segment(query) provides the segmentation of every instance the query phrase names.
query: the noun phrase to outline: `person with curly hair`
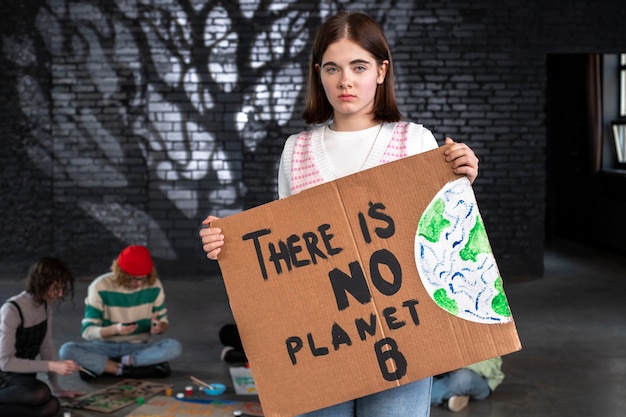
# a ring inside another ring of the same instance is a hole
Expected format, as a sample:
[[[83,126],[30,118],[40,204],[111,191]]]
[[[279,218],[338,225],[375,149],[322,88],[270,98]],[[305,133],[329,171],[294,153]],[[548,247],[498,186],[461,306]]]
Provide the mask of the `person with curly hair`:
[[[85,394],[81,392],[61,389],[57,380],[57,375],[66,376],[78,371],[81,367],[72,360],[59,360],[52,340],[52,321],[54,304],[63,302],[66,296],[74,296],[74,277],[66,263],[59,259],[45,256],[32,266],[27,277],[25,291],[9,298],[0,309],[0,416],[41,417],[56,416],[60,409],[59,397],[75,397]],[[46,373],[49,385],[36,377],[39,372]]]

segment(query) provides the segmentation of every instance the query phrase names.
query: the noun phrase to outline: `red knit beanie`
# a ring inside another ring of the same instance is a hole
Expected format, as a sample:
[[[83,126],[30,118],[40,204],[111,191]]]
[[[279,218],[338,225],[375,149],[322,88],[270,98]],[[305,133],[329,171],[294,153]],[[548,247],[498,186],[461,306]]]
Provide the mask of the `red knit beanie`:
[[[153,262],[149,251],[145,246],[133,245],[125,248],[119,255],[117,259],[118,264],[122,270],[132,276],[142,276],[149,275],[153,269]]]

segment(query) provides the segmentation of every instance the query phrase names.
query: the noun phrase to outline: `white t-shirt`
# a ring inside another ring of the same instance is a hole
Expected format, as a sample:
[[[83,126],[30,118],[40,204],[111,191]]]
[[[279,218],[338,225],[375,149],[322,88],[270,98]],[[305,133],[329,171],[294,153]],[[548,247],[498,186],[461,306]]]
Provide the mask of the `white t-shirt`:
[[[396,123],[384,123],[364,130],[347,132],[334,131],[326,126],[316,128],[310,139],[314,142],[314,158],[318,168],[326,180],[330,181],[379,165],[379,156],[383,153],[388,143],[388,138],[380,132],[392,131]],[[407,132],[407,155],[413,155],[437,148],[438,145],[431,131],[416,123],[410,123]],[[279,167],[278,180],[279,199],[290,195],[291,164],[294,148],[298,134],[293,134],[286,140]]]

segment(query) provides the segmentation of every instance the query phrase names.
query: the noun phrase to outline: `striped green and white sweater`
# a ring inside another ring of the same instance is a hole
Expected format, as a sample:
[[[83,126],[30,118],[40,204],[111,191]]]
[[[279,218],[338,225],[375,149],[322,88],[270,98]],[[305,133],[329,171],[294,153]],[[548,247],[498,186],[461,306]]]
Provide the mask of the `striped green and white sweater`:
[[[85,315],[82,321],[82,337],[87,340],[103,340],[100,333],[101,328],[120,323],[138,322],[138,329],[130,335],[118,335],[107,337],[105,341],[124,342],[144,342],[149,340],[151,336],[150,332],[151,320],[152,315],[157,311],[159,321],[167,322],[167,311],[165,303],[165,294],[161,283],[158,279],[153,286],[144,286],[136,290],[116,285],[113,273],[107,273],[98,277],[89,285],[88,294],[85,300]]]

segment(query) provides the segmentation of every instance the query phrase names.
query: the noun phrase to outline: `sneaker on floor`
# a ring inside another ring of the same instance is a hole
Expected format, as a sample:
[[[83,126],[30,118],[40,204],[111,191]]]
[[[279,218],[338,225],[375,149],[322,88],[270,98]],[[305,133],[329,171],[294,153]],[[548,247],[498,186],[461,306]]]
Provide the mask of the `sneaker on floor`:
[[[153,377],[156,378],[165,378],[170,376],[171,374],[171,369],[168,362],[164,362],[152,366]]]
[[[450,411],[454,412],[458,412],[462,410],[468,405],[469,401],[469,396],[465,395],[466,396],[454,396],[450,397],[447,403],[447,407]]]
[[[171,370],[169,364],[166,362],[154,365],[137,367],[129,366],[124,366],[122,372],[121,376],[125,378],[139,379],[146,378],[165,378],[171,375]]]
[[[222,361],[230,365],[241,364],[245,364],[247,361],[247,357],[243,352],[236,350],[231,346],[227,346],[223,348],[220,357]]]

